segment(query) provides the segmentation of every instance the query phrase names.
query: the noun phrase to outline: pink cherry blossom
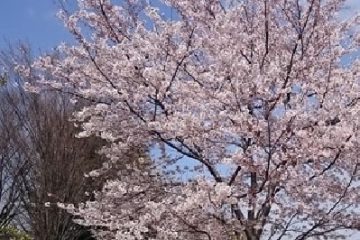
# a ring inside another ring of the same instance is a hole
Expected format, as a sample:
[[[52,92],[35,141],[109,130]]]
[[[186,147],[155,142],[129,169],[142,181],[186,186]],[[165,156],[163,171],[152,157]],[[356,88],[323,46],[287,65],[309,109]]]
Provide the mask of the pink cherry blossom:
[[[108,0],[81,0],[77,11],[72,13],[62,12],[63,21],[78,42],[73,45],[62,45],[54,56],[43,56],[32,65],[39,74],[39,86],[48,86],[71,93],[74,97],[90,100],[91,104],[74,115],[83,125],[83,131],[79,136],[99,135],[111,144],[102,150],[109,160],[104,169],[121,162],[121,156],[131,146],[147,145],[154,152],[151,166],[128,166],[117,179],[106,183],[102,192],[96,193],[96,200],[71,209],[81,224],[92,226],[99,239],[139,240],[144,239],[198,239],[249,239],[335,239],[348,233],[343,229],[356,230],[360,228],[359,214],[360,192],[359,176],[360,84],[360,60],[354,56],[360,45],[359,15],[344,21],[336,17],[345,1],[339,0],[255,0],[231,1],[209,0],[167,0],[162,3],[164,9],[173,14],[173,20],[146,1],[126,0],[120,6]],[[353,56],[346,64],[342,60]]]

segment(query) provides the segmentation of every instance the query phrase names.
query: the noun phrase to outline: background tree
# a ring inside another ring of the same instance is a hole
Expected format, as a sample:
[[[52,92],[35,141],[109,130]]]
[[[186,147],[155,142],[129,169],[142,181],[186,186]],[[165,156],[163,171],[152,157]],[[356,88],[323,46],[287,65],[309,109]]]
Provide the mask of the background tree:
[[[174,12],[176,20],[170,20],[157,9],[143,1],[125,1],[120,7],[107,0],[85,0],[79,2],[79,10],[72,13],[62,12],[65,23],[79,43],[69,46],[64,45],[59,48],[61,57],[43,56],[32,65],[40,73],[37,84],[49,85],[60,91],[73,90],[73,95],[94,102],[77,113],[76,119],[83,122],[81,136],[99,135],[113,144],[102,151],[110,162],[122,161],[121,156],[132,146],[152,142],[154,168],[133,170],[133,174],[120,176],[118,181],[108,181],[102,192],[95,195],[96,199],[78,207],[68,206],[68,210],[82,218],[81,224],[98,227],[98,239],[231,239],[245,237],[249,240],[262,239],[285,239],[334,238],[345,234],[344,229],[359,229],[359,177],[357,152],[359,145],[359,60],[350,61],[345,68],[341,60],[360,49],[359,16],[343,21],[336,17],[345,2],[340,0],[271,0],[231,1],[209,0],[205,1],[175,0],[163,0],[164,7]],[[150,181],[157,172],[162,180],[155,184]],[[23,74],[29,74],[28,67],[19,67]],[[46,73],[50,73],[56,82],[47,80]]]
[[[101,183],[97,183],[83,176],[94,168],[100,168],[104,159],[96,153],[106,142],[96,137],[85,139],[75,137],[79,130],[70,120],[72,111],[77,107],[69,101],[69,97],[64,93],[45,91],[38,95],[25,92],[23,88],[24,80],[12,72],[16,63],[30,64],[31,60],[31,54],[26,46],[21,46],[20,51],[12,50],[2,52],[1,65],[8,74],[9,78],[0,95],[1,103],[0,108],[1,126],[0,131],[4,133],[1,142],[2,150],[1,161],[4,171],[3,177],[4,181],[3,196],[9,195],[9,203],[1,199],[4,206],[2,222],[15,224],[23,228],[34,238],[46,240],[53,239],[92,239],[88,229],[73,223],[73,217],[65,211],[57,207],[56,203],[70,201],[76,203],[90,198],[84,194],[100,187]],[[12,175],[8,176],[5,171],[9,171]],[[31,75],[26,81],[32,81]]]
[[[21,204],[21,200],[24,188],[23,177],[28,174],[30,166],[22,157],[18,150],[20,146],[19,141],[14,137],[19,131],[9,126],[16,122],[15,114],[9,109],[4,97],[7,92],[6,86],[9,80],[9,77],[5,68],[1,74],[0,99],[1,104],[0,109],[0,187],[0,204],[1,208],[0,212],[0,230],[3,232],[8,232],[9,228],[11,230],[14,223],[18,216],[22,214]]]
[[[0,217],[0,229],[5,228],[10,225],[19,214],[21,214],[20,200],[22,195],[23,185],[22,177],[27,174],[28,168],[27,163],[23,161],[18,152],[17,146],[13,142],[11,137],[9,136],[13,134],[12,129],[9,129],[6,123],[3,118],[6,113],[2,112],[0,115],[0,184],[0,200],[1,204]],[[8,118],[7,121],[12,121],[13,119]]]
[[[7,230],[6,226],[13,224],[24,229],[34,238],[47,240],[52,239],[75,239],[79,240],[92,239],[91,228],[81,226],[73,222],[74,216],[57,207],[57,202],[69,202],[76,203],[94,198],[92,191],[101,188],[105,181],[114,178],[125,165],[106,164],[102,167],[105,158],[96,153],[106,144],[105,140],[95,136],[87,138],[77,138],[80,128],[75,126],[75,122],[71,121],[73,111],[89,104],[89,100],[81,99],[75,104],[70,101],[71,91],[54,91],[47,89],[39,94],[35,94],[24,91],[24,79],[14,72],[15,63],[27,65],[31,64],[31,54],[29,48],[25,45],[21,45],[18,50],[11,48],[1,53],[1,65],[6,73],[6,80],[1,90],[0,98],[2,103],[0,107],[1,119],[0,131],[2,132],[1,147],[2,191],[1,198],[3,205],[1,213],[1,228]],[[124,163],[135,164],[140,157],[147,158],[143,146],[132,146],[127,153],[122,156]],[[94,180],[88,173],[100,167],[103,172],[102,176]],[[25,80],[29,83],[33,82],[36,75],[35,71]],[[46,77],[51,78],[50,74]]]

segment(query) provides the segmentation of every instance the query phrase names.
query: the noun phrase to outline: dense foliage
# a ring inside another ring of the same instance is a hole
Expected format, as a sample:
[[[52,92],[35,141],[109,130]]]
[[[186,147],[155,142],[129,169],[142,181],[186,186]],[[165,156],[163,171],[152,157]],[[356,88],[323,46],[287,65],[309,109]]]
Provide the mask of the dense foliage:
[[[232,1],[208,0],[166,0],[161,3],[162,9],[172,13],[172,19],[146,1],[127,0],[118,5],[107,0],[79,0],[79,10],[71,13],[64,11],[60,14],[69,30],[78,41],[76,45],[61,45],[58,57],[44,56],[34,63],[33,68],[39,75],[38,83],[29,87],[30,91],[50,86],[60,91],[69,92],[76,98],[89,100],[93,103],[77,112],[76,119],[83,123],[81,137],[96,135],[110,142],[111,146],[102,150],[110,161],[101,170],[91,172],[92,176],[102,175],[114,162],[121,162],[123,154],[132,146],[147,145],[152,152],[153,164],[144,166],[129,165],[127,171],[120,171],[118,180],[108,181],[102,192],[96,193],[95,199],[79,206],[67,205],[68,210],[80,218],[77,222],[93,227],[100,239],[249,239],[286,239],[333,238],[346,234],[343,229],[359,230],[359,165],[358,152],[360,141],[359,103],[360,95],[359,74],[360,62],[357,58],[342,62],[360,48],[359,15],[343,22],[337,17],[345,1],[339,0],[254,0]],[[30,69],[19,67],[23,74],[28,74]]]

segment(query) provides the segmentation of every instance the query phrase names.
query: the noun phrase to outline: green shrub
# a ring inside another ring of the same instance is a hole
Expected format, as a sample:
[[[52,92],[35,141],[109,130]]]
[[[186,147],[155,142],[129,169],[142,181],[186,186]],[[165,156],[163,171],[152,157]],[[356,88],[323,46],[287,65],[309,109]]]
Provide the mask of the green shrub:
[[[0,228],[0,240],[32,240],[27,234],[14,227],[10,226],[6,227]]]

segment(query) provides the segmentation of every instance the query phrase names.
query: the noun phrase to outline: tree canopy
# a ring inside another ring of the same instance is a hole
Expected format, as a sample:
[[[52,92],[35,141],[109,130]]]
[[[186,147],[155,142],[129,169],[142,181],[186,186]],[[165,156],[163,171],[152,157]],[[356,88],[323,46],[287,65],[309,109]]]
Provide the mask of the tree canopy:
[[[172,19],[147,1],[131,0],[116,4],[108,0],[80,0],[78,10],[72,12],[64,11],[60,14],[69,30],[77,40],[76,44],[59,46],[57,57],[47,55],[40,58],[29,68],[18,66],[25,76],[30,70],[38,73],[38,82],[27,89],[37,91],[45,87],[71,93],[75,99],[85,99],[93,102],[76,113],[76,120],[83,123],[81,137],[96,135],[112,144],[102,150],[110,163],[121,162],[123,154],[132,146],[148,146],[152,153],[152,164],[145,167],[129,166],[130,171],[124,171],[117,180],[108,181],[101,192],[96,193],[95,199],[79,206],[63,205],[79,218],[78,223],[94,227],[99,239],[214,239],[290,239],[333,238],[345,235],[344,229],[359,230],[359,157],[359,78],[360,60],[354,58],[345,65],[342,60],[360,50],[359,15],[343,21],[337,16],[345,3],[341,0],[252,0],[232,1],[210,0],[165,0],[161,6],[174,14]],[[101,175],[110,164],[92,174]]]

